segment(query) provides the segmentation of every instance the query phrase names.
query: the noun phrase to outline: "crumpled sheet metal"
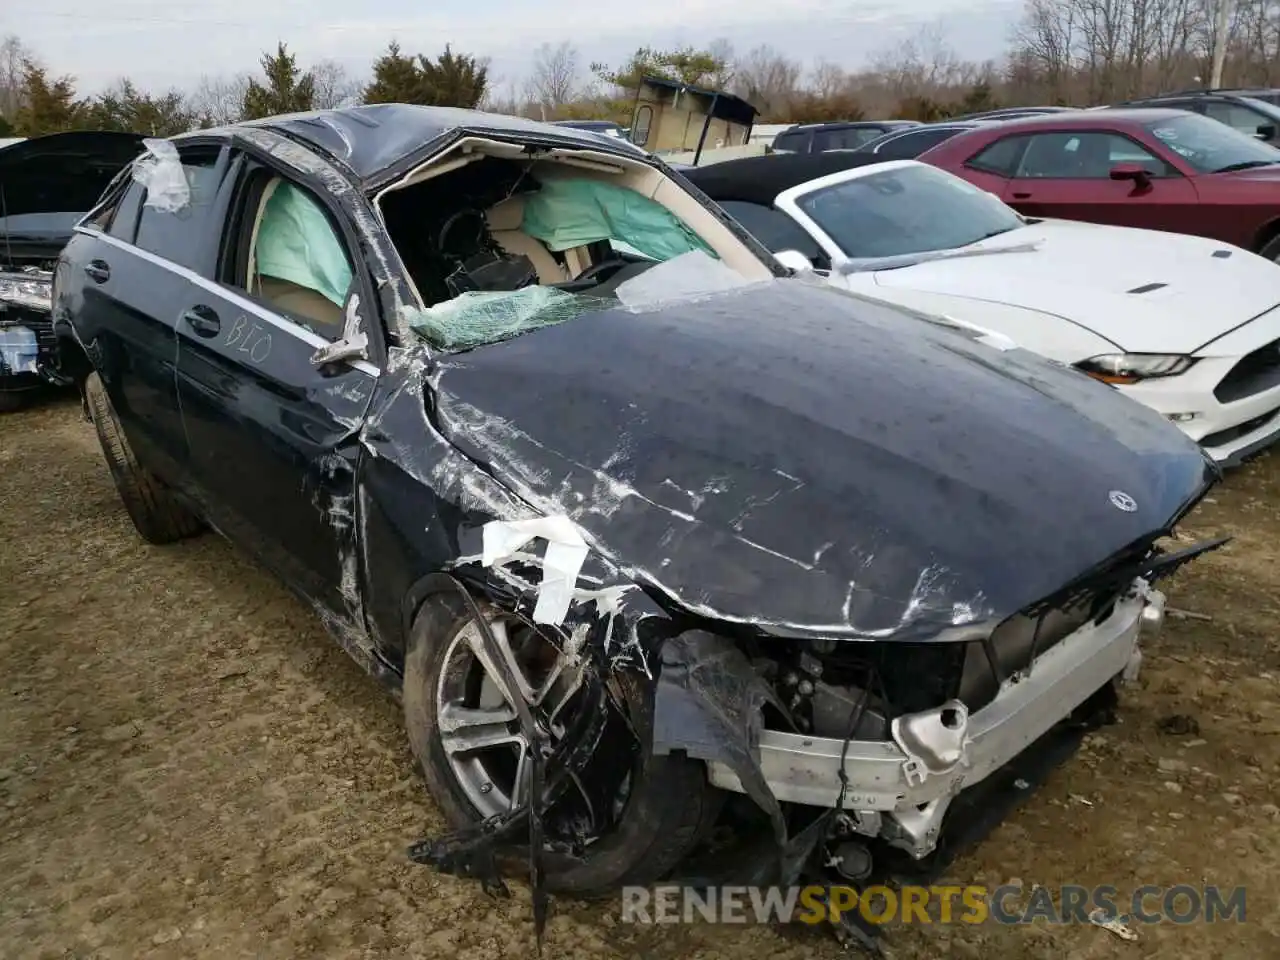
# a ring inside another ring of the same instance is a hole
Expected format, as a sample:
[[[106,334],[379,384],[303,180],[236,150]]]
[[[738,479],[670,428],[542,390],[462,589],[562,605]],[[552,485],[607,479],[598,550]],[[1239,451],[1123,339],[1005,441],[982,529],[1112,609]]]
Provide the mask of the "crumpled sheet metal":
[[[131,175],[133,180],[146,188],[145,205],[163,212],[177,213],[189,205],[191,198],[191,190],[175,144],[166,139],[149,138],[142,141],[146,152],[134,163]]]
[[[737,876],[732,882],[754,885],[791,884],[801,874],[818,844],[823,840],[836,810],[827,811],[792,837],[779,801],[770,789],[758,762],[759,744],[764,722],[763,707],[770,704],[785,717],[789,713],[763,678],[752,667],[745,655],[729,639],[694,629],[668,640],[661,649],[661,670],[655,692],[652,751],[662,756],[681,749],[691,758],[724,763],[732,769],[750,797],[769,818],[773,831],[775,857],[749,865],[752,876]]]
[[[513,555],[532,540],[540,538],[547,542],[543,563],[543,575],[532,619],[538,624],[561,624],[567,616],[577,587],[578,575],[587,557],[588,547],[576,525],[565,515],[517,521],[492,521],[483,528],[483,566],[490,567]]]

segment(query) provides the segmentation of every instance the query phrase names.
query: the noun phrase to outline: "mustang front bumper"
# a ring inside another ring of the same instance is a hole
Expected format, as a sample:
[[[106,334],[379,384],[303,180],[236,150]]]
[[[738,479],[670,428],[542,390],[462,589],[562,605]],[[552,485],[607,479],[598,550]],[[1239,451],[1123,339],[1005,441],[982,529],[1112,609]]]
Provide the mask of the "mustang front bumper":
[[[829,808],[836,806],[842,788],[838,773],[842,751],[848,784],[843,802],[859,834],[882,838],[920,859],[936,847],[942,820],[953,797],[1007,764],[1116,677],[1133,680],[1140,664],[1139,635],[1142,622],[1158,623],[1163,617],[1164,596],[1141,585],[1117,604],[1106,620],[1081,628],[1041,654],[1027,671],[1006,680],[993,702],[971,715],[959,700],[930,711],[898,718],[892,725],[892,739],[883,742],[851,741],[845,751],[843,741],[769,730],[762,733],[758,761],[769,786],[779,801]],[[708,762],[710,783],[724,790],[745,792],[736,774],[723,762]]]
[[[1280,440],[1280,308],[1276,308],[1224,335],[1195,355],[1196,363],[1183,374],[1149,380],[1118,388],[1125,394],[1169,418],[1204,449],[1218,464],[1232,465]]]

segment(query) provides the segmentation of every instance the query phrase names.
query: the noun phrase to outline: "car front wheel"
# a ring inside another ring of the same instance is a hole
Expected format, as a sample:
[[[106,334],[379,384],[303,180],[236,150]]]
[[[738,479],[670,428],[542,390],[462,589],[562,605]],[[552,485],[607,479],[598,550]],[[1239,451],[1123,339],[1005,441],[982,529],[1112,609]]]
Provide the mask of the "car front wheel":
[[[517,719],[513,698],[520,697],[554,743],[579,720],[578,711],[603,709],[590,695],[596,683],[579,659],[567,655],[539,629],[523,618],[491,610],[484,614],[519,689],[508,691],[486,650],[482,629],[456,597],[445,595],[430,599],[415,622],[405,666],[404,707],[411,744],[432,796],[454,829],[506,812],[528,801],[527,743]],[[592,765],[578,778],[571,777],[543,820],[578,823],[585,843],[573,855],[548,849],[544,861],[548,890],[582,897],[607,896],[623,885],[648,885],[664,877],[691,851],[714,823],[723,795],[708,784],[704,765],[683,756],[655,756],[644,737],[629,753],[602,742],[593,758],[624,756],[630,769],[621,771],[621,787],[605,799],[591,789]],[[640,681],[622,680],[630,730],[649,730],[652,705]],[[609,824],[605,830],[593,829],[600,821]]]

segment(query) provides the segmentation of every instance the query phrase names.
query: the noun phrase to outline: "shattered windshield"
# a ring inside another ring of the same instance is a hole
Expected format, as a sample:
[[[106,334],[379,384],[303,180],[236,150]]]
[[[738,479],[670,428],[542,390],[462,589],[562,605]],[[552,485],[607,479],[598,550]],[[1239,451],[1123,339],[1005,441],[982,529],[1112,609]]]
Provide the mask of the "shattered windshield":
[[[934,167],[919,165],[864,175],[803,194],[797,200],[798,205],[852,260],[891,257],[959,248],[1024,226],[1017,213],[987,192]]]
[[[1215,173],[1261,166],[1280,164],[1280,149],[1235,129],[1222,122],[1194,114],[1189,114],[1171,119],[1164,119],[1147,125],[1153,136],[1181,157],[1199,173]]]
[[[453,298],[416,313],[408,319],[411,328],[433,344],[448,349],[465,349],[504,340],[539,328],[559,324],[588,313],[617,308],[637,311],[672,302],[722,293],[755,283],[698,248],[659,263],[640,262],[627,269],[626,278],[619,283],[608,282],[577,292],[554,286],[532,285],[509,291],[466,291]]]

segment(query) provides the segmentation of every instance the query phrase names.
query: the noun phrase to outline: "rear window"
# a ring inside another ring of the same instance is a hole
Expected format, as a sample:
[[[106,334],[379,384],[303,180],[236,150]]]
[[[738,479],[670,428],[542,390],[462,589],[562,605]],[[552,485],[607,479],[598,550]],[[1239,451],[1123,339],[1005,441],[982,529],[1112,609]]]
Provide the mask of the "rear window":
[[[887,159],[914,159],[927,150],[963,131],[959,129],[948,129],[944,130],[921,130],[892,137],[875,149],[876,154]]]

